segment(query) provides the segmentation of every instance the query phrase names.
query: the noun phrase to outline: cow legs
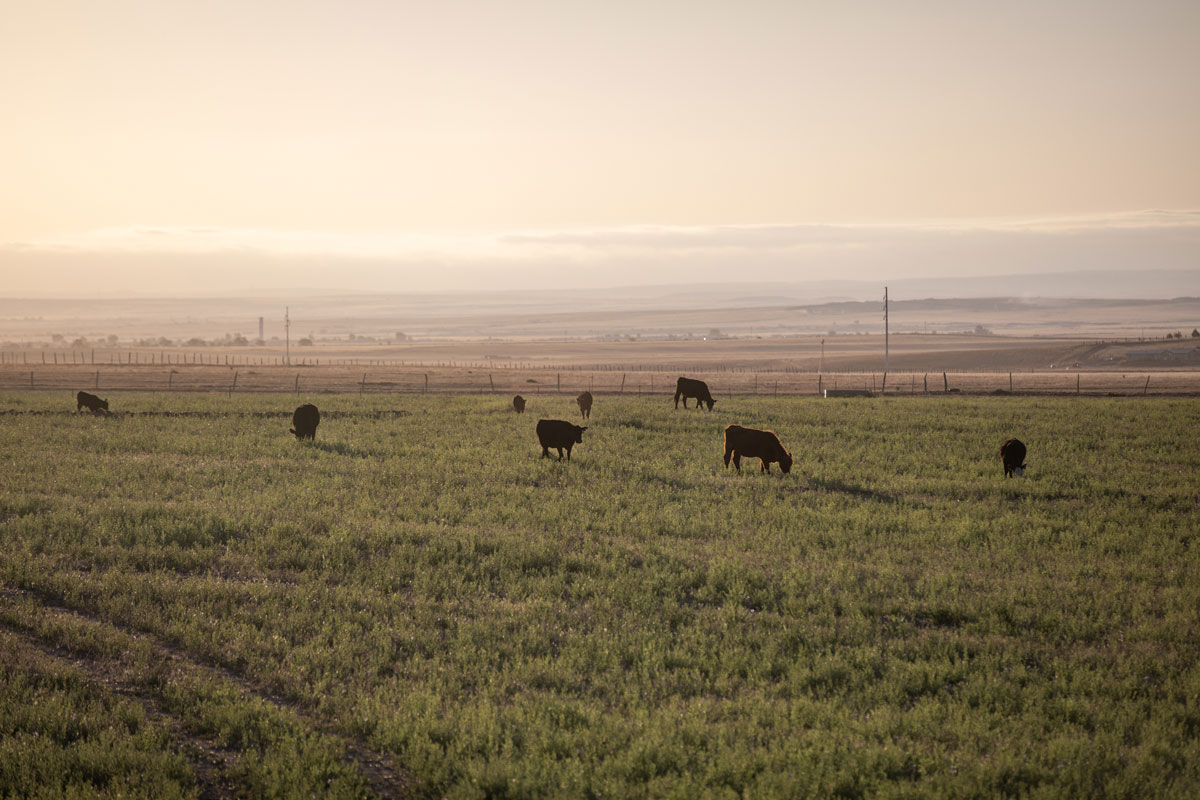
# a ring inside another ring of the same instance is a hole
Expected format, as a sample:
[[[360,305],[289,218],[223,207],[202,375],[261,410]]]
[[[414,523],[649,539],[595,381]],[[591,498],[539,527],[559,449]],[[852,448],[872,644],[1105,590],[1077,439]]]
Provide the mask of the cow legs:
[[[541,458],[546,458],[550,457],[548,446],[543,446],[542,454]]]
[[[566,460],[569,461],[571,460],[571,453],[572,447],[573,446],[569,445],[566,448]]]
[[[732,450],[726,449],[724,453],[724,459],[723,457],[725,468],[728,468],[732,454]]]
[[[740,466],[741,458],[741,454],[735,451],[732,456],[733,462],[738,472],[741,472]]]
[[[765,459],[760,459],[760,472],[765,472],[770,473],[769,461],[768,463]]]

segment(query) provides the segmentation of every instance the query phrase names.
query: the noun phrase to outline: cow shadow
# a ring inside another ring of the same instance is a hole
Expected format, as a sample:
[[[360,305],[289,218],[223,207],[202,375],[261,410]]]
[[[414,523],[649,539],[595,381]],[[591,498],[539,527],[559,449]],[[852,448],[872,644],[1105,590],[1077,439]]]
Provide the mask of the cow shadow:
[[[897,504],[900,500],[895,496],[851,484],[839,479],[825,479],[810,477],[808,481],[810,489],[846,494],[862,500],[869,500],[886,504]]]
[[[318,440],[304,443],[309,447],[325,452],[344,456],[365,458],[372,455],[367,451],[342,442],[330,442]]]

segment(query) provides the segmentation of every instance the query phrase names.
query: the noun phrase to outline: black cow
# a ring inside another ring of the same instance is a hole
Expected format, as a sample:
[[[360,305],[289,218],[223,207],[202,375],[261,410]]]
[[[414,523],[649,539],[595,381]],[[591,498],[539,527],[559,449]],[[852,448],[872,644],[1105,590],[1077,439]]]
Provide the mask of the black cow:
[[[760,471],[770,472],[769,464],[773,462],[779,463],[782,473],[789,473],[793,462],[792,456],[783,446],[773,431],[746,428],[736,425],[729,425],[724,432],[724,463],[727,468],[732,457],[735,468],[740,472],[741,457],[760,458]]]
[[[707,409],[711,411],[716,401],[712,396],[706,383],[701,380],[679,377],[677,381],[677,386],[674,397],[675,408],[678,408],[682,396],[684,408],[687,408],[686,402],[689,397],[697,400],[696,408],[700,408],[702,402],[707,404]]]
[[[102,399],[95,395],[83,391],[79,391],[76,396],[77,402],[77,414],[81,409],[86,408],[93,413],[98,413],[102,411],[107,414],[109,411],[109,405],[107,399]]]
[[[549,448],[555,448],[558,453],[558,460],[563,460],[563,452],[565,448],[567,460],[570,460],[573,444],[582,442],[582,433],[588,429],[562,420],[555,420],[539,419],[536,428],[537,437],[542,447],[542,458],[550,457]]]
[[[524,414],[526,402],[522,396],[516,395],[513,399],[513,407],[515,412],[519,414]]]
[[[1021,477],[1024,473],[1027,450],[1026,445],[1017,439],[1009,438],[1002,443],[1000,453],[1003,464],[1005,477]]]
[[[298,440],[315,440],[315,433],[320,421],[320,414],[318,408],[312,404],[303,404],[295,409],[292,420],[292,427],[288,432],[296,436]]]
[[[577,396],[577,403],[580,409],[582,418],[590,418],[590,414],[593,403],[593,396],[589,391],[585,391]]]

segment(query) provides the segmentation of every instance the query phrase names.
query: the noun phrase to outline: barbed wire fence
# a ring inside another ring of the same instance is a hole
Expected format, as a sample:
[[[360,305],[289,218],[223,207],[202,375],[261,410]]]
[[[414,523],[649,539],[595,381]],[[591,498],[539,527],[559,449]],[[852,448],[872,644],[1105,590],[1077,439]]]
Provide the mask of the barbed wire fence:
[[[794,396],[851,393],[891,396],[979,394],[1128,396],[1200,394],[1200,369],[1151,370],[903,371],[818,371],[793,368],[767,369],[715,368],[710,365],[671,366],[563,365],[545,366],[518,364],[502,367],[454,362],[404,366],[368,365],[255,365],[132,363],[86,364],[60,362],[56,365],[0,364],[0,391],[22,391],[290,393],[426,394],[465,393],[505,395],[576,394],[585,390],[604,395],[673,395],[677,376],[705,379],[715,396]]]

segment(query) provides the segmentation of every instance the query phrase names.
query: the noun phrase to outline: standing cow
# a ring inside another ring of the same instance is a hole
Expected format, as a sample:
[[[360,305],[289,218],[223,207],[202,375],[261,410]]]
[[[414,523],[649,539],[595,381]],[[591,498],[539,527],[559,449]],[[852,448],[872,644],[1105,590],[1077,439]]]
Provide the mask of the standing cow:
[[[109,405],[107,399],[102,399],[95,395],[83,391],[79,391],[76,396],[77,402],[77,414],[81,409],[86,408],[94,414],[100,412],[109,413]]]
[[[525,410],[526,402],[524,398],[520,395],[516,395],[513,399],[513,407],[516,414],[523,414]]]
[[[773,431],[746,428],[736,425],[729,425],[724,432],[724,463],[727,469],[732,457],[735,468],[740,472],[741,457],[760,458],[760,471],[770,472],[769,464],[773,462],[779,463],[782,473],[789,473],[793,462],[792,456],[782,445]]]
[[[707,404],[707,409],[711,411],[716,401],[712,396],[706,383],[702,380],[679,377],[677,381],[677,386],[674,397],[675,408],[678,408],[682,396],[684,408],[687,408],[686,402],[689,397],[697,400],[696,408],[700,408],[702,402]]]
[[[578,405],[583,418],[590,418],[590,414],[593,403],[593,395],[588,391],[583,391],[576,399]]]
[[[1000,453],[1003,465],[1005,477],[1021,477],[1024,471],[1027,449],[1025,444],[1015,438],[1009,438],[1002,443]]]
[[[549,448],[555,448],[558,453],[558,461],[563,460],[563,452],[565,448],[567,461],[570,461],[573,444],[582,442],[582,433],[588,429],[562,420],[555,420],[539,419],[536,428],[537,437],[542,447],[542,458],[550,457]]]
[[[292,420],[292,428],[288,431],[299,440],[315,440],[315,433],[320,421],[320,414],[318,408],[312,404],[303,404],[295,409]]]

